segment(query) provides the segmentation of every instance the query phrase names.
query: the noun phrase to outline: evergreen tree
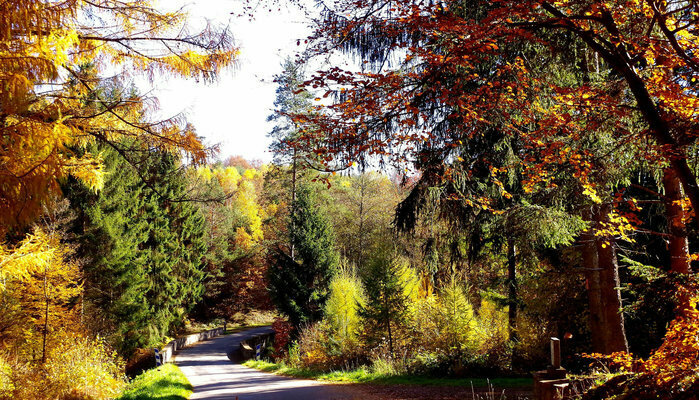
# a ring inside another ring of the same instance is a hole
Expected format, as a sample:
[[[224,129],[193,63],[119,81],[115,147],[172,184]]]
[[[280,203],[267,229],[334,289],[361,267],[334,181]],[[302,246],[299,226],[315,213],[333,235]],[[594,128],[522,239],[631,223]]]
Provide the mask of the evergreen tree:
[[[369,262],[368,267],[364,272],[363,280],[366,293],[366,305],[361,308],[360,314],[365,320],[365,325],[368,335],[368,343],[376,345],[385,337],[388,341],[390,354],[393,354],[398,330],[403,326],[409,314],[409,306],[411,295],[411,291],[415,290],[414,276],[408,272],[408,267],[399,263],[393,252],[383,249]]]
[[[274,140],[269,149],[274,153],[276,164],[289,164],[294,162],[296,157],[295,150],[287,148],[284,142],[297,137],[299,133],[297,124],[291,119],[290,114],[308,113],[312,108],[311,100],[312,95],[301,86],[305,80],[302,66],[288,57],[282,65],[283,72],[275,76],[275,81],[278,85],[274,102],[275,112],[266,119],[276,124],[268,135]]]
[[[304,323],[315,321],[321,317],[323,308],[328,295],[328,286],[339,261],[339,257],[334,247],[334,236],[330,225],[321,209],[318,208],[314,195],[310,187],[303,185],[299,189],[297,198],[291,208],[296,212],[292,213],[289,229],[292,244],[296,247],[296,258],[293,258],[281,250],[276,251],[275,262],[269,268],[268,278],[271,298],[281,312],[287,315],[293,325],[297,327]]]
[[[103,149],[107,174],[104,189],[96,195],[76,181],[71,181],[65,185],[64,192],[76,209],[77,217],[74,229],[80,246],[79,255],[84,257],[86,320],[93,330],[105,337],[123,354],[127,355],[135,348],[156,344],[180,322],[190,306],[201,297],[203,274],[201,258],[205,250],[203,217],[193,204],[183,201],[186,183],[184,175],[177,171],[175,157],[161,153],[152,154],[142,172],[150,177],[146,181],[115,152]]]

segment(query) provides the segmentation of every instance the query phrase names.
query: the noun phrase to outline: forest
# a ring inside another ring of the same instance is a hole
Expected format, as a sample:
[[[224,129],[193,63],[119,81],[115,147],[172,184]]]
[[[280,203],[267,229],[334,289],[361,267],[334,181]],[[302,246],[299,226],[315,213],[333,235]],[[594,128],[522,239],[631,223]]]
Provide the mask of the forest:
[[[158,104],[142,83],[179,77],[214,86],[222,73],[234,72],[240,56],[234,25],[191,28],[186,10],[163,11],[157,1],[113,0],[7,0],[0,7],[0,399],[95,400],[120,398],[134,377],[154,366],[152,349],[201,327],[234,326],[256,311],[269,315],[275,338],[255,368],[271,364],[307,374],[335,373],[439,379],[527,377],[550,364],[549,339],[560,338],[569,387],[565,399],[697,399],[699,388],[699,219],[694,212],[699,205],[699,91],[699,2],[679,0],[443,0],[325,0],[314,4],[313,34],[299,40],[299,53],[281,62],[269,132],[247,132],[269,137],[271,162],[224,154],[209,146],[183,114],[159,120]],[[283,6],[303,6],[304,1],[246,1],[250,15]]]

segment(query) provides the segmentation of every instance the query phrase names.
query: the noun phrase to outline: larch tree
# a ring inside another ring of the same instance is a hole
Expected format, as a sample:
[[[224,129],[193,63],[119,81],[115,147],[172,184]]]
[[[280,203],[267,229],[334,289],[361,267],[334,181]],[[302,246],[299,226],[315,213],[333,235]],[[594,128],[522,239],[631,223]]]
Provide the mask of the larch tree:
[[[32,220],[51,195],[59,191],[58,180],[71,174],[94,188],[100,187],[104,178],[99,154],[74,150],[95,141],[105,142],[125,153],[118,145],[121,138],[137,139],[138,147],[184,152],[196,163],[206,159],[207,150],[198,139],[192,127],[179,117],[161,121],[149,120],[147,115],[154,102],[126,93],[108,98],[101,96],[98,89],[104,74],[127,76],[142,75],[151,79],[163,75],[180,76],[211,81],[226,67],[234,62],[237,51],[227,30],[207,26],[201,32],[190,33],[185,11],[161,12],[149,1],[80,1],[12,0],[0,4],[0,53],[0,130],[0,216],[3,235],[8,229]],[[96,73],[88,73],[80,66],[92,64]]]

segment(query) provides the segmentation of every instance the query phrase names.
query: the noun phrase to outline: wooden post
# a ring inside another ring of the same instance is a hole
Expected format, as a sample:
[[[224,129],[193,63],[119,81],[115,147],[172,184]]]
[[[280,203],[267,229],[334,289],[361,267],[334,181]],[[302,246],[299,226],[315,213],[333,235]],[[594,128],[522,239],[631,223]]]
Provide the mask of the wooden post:
[[[560,339],[552,337],[550,341],[551,353],[551,366],[555,369],[561,368],[561,354]]]
[[[566,370],[561,365],[561,354],[560,339],[551,336],[550,343],[550,347],[551,353],[550,357],[551,363],[545,371],[538,371],[534,373],[534,400],[555,400],[565,398],[569,385],[569,381],[566,377]]]

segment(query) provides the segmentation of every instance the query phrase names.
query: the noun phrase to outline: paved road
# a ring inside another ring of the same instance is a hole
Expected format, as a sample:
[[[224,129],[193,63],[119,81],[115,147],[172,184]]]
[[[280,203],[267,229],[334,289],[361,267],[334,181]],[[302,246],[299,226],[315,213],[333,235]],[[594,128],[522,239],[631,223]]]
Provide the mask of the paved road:
[[[262,372],[231,362],[227,355],[233,349],[238,349],[240,341],[252,336],[269,332],[270,328],[262,327],[220,337],[197,344],[178,353],[175,361],[194,387],[194,393],[190,399],[222,400],[226,399],[253,400],[269,400],[273,399],[296,400],[347,400],[355,398],[343,385],[322,384],[316,381],[293,379]]]

